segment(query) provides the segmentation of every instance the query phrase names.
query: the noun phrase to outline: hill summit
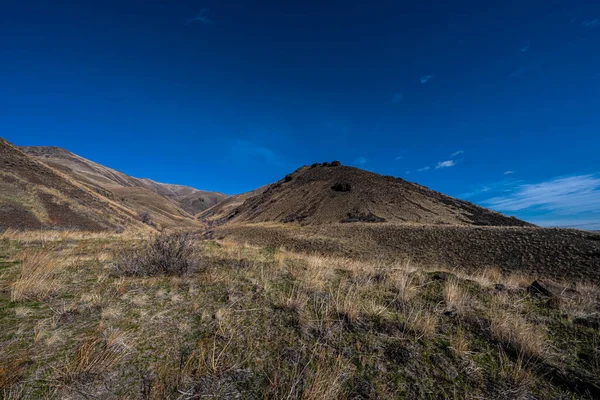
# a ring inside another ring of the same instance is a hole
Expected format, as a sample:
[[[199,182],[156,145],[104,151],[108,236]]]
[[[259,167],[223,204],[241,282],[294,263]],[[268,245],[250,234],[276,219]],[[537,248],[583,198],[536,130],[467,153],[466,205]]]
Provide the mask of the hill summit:
[[[314,164],[310,166],[303,166],[279,181],[269,185],[259,193],[247,198],[242,204],[232,209],[222,207],[218,204],[202,213],[198,217],[219,224],[230,222],[295,222],[305,225],[315,225],[336,223],[367,222],[377,223],[381,222],[454,225],[505,226],[531,226],[527,222],[451,197],[399,178],[381,175],[352,167],[344,166],[336,161],[330,163]]]

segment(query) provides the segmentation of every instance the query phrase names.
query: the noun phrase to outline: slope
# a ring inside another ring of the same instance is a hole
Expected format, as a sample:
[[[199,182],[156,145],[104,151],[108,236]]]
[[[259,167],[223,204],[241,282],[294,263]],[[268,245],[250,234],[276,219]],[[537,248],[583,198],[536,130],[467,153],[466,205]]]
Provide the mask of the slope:
[[[30,157],[4,139],[0,138],[0,212],[0,229],[12,228],[21,229],[38,229],[56,227],[97,231],[127,226],[132,227],[141,227],[140,223],[136,221],[135,213],[125,207],[86,188],[59,172]]]
[[[343,166],[336,162],[302,167],[257,194],[247,197],[241,205],[227,209],[218,205],[201,214],[202,218],[215,221],[217,225],[229,222],[297,222],[303,225],[315,225],[345,222],[383,222],[452,225],[504,226],[527,226],[531,224],[475,205],[471,203],[450,197],[413,183],[397,178],[377,174],[355,168]]]
[[[83,184],[108,197],[113,198],[140,214],[150,215],[153,221],[165,227],[192,227],[198,225],[193,215],[215,204],[227,196],[222,194],[200,191],[193,188],[177,185],[162,184],[146,179],[138,179],[86,159],[61,148],[36,146],[21,148],[28,154],[52,167],[62,171]]]

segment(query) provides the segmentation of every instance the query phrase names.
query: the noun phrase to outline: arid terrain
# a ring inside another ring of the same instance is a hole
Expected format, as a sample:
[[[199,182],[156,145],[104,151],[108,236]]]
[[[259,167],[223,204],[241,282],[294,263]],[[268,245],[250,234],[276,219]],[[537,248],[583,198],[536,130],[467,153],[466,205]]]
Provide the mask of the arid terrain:
[[[277,182],[240,195],[231,196],[134,178],[56,147],[18,147],[0,139],[0,391],[2,398],[131,399],[267,398],[272,399],[414,399],[543,399],[600,398],[600,233],[570,229],[545,229],[398,178],[383,176],[332,162],[301,167]]]

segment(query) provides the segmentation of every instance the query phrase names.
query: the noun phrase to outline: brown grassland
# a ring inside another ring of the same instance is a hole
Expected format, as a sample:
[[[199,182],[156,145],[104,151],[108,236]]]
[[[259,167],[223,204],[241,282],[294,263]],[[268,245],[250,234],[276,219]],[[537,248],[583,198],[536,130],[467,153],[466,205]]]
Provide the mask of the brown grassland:
[[[600,288],[589,283],[556,281],[545,284],[554,293],[548,296],[531,290],[532,277],[489,268],[465,271],[401,259],[357,259],[237,243],[230,240],[203,240],[187,237],[189,268],[174,275],[130,276],[115,268],[125,253],[135,255],[154,239],[146,234],[66,232],[6,232],[0,235],[0,395],[6,399],[43,398],[89,399],[135,398],[146,399],[254,398],[276,399],[463,398],[478,399],[501,398],[598,398],[600,394],[600,332],[598,324]]]

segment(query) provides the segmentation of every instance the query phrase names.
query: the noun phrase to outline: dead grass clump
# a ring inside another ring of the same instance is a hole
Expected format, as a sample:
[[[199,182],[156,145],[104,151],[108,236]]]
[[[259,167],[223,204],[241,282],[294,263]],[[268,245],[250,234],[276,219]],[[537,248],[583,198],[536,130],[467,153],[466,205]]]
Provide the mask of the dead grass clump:
[[[40,251],[26,252],[21,257],[20,273],[17,279],[11,286],[11,301],[18,301],[27,300],[36,301],[42,301],[59,290],[61,283],[58,274],[60,267],[60,261],[58,255],[52,253],[47,251],[39,250]]]
[[[405,313],[404,330],[415,335],[417,339],[424,338],[431,338],[435,335],[438,324],[438,316],[431,310],[421,305],[412,305]]]
[[[346,281],[342,281],[336,290],[330,290],[330,296],[332,304],[332,311],[336,314],[331,317],[345,318],[349,322],[354,322],[358,320],[362,305],[360,296],[357,285]]]
[[[525,356],[530,357],[543,358],[546,353],[546,347],[547,341],[545,333],[538,327],[528,322],[519,314],[500,309],[493,309],[491,314],[490,327],[492,337],[512,349]]]
[[[457,279],[451,279],[446,282],[443,290],[443,294],[444,300],[448,308],[460,314],[464,313],[465,310],[469,302],[469,298],[468,294]]]
[[[119,256],[113,266],[114,271],[119,275],[132,276],[185,275],[194,264],[194,250],[192,244],[192,238],[190,234],[178,232],[176,233],[162,233],[146,243],[140,248],[128,251]]]
[[[562,312],[572,317],[584,317],[596,314],[600,311],[600,288],[590,283],[576,283],[573,291],[564,290],[560,295],[559,307]]]
[[[57,375],[56,379],[56,383],[68,385],[81,380],[91,380],[106,373],[124,359],[128,354],[126,346],[124,344],[124,334],[119,331],[109,332],[106,338],[87,338],[79,344],[75,353],[72,357],[68,358],[62,368],[56,370]]]
[[[413,274],[402,270],[392,272],[388,278],[393,291],[395,291],[397,298],[403,302],[408,302],[416,295],[417,291],[417,286]]]
[[[521,352],[513,363],[503,349],[499,347],[499,378],[507,385],[502,391],[506,398],[521,398],[535,382],[535,379],[532,372],[528,368],[527,362]]]
[[[348,367],[339,355],[335,360],[328,359],[324,356],[320,356],[315,365],[315,369],[308,376],[302,392],[301,399],[306,400],[311,400],[332,399],[341,398],[343,390],[343,385],[348,371]]]

